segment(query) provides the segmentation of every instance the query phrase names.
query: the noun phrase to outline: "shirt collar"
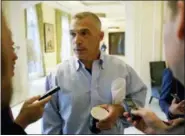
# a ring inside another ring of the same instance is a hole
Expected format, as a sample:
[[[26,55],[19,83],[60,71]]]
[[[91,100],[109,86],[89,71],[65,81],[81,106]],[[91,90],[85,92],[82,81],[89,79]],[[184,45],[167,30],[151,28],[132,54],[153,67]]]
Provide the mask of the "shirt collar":
[[[103,70],[104,68],[104,63],[105,59],[104,61],[105,56],[104,52],[100,52],[100,56],[99,63],[101,69]]]
[[[75,55],[75,61],[76,71],[80,71],[78,70],[82,67],[85,68],[85,66]],[[104,62],[105,54],[102,52],[100,52],[99,64],[101,69],[103,70],[104,68]]]

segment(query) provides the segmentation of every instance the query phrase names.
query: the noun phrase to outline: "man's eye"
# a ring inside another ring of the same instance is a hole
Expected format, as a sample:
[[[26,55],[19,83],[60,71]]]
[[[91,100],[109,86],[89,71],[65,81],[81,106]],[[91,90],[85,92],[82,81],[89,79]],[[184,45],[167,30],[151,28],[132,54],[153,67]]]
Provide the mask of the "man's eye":
[[[82,36],[86,36],[87,34],[87,32],[86,31],[82,31],[81,34]]]
[[[69,34],[73,37],[77,36],[76,35],[76,33],[72,32]]]

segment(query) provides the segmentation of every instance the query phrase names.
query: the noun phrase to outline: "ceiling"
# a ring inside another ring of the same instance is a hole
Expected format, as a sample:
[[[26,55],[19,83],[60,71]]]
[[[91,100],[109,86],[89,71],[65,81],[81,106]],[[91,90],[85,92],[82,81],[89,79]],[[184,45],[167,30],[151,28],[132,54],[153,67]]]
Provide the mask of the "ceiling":
[[[85,11],[90,11],[98,14],[102,14],[106,17],[100,17],[101,20],[103,25],[103,29],[107,29],[109,27],[115,27],[124,28],[125,20],[125,1],[84,1],[80,0],[82,1],[42,1],[42,2],[46,3],[50,6],[54,7],[55,8],[62,9],[62,10],[72,14],[72,15],[78,12]],[[41,1],[34,1],[36,2],[30,1],[30,3],[26,2],[27,3],[22,5],[24,5],[24,7],[27,7],[29,5],[37,3]],[[25,3],[25,1],[23,2]]]
[[[123,5],[124,4],[123,1],[80,1],[87,6],[91,6],[104,5],[117,5],[122,4]]]
[[[99,14],[103,14],[106,16],[104,17],[100,17],[101,20],[103,25],[103,28],[114,27],[124,27],[125,17],[125,6],[124,1],[51,1],[54,2],[64,10],[65,9],[66,11],[71,13],[72,15],[78,12],[85,11],[90,11]]]

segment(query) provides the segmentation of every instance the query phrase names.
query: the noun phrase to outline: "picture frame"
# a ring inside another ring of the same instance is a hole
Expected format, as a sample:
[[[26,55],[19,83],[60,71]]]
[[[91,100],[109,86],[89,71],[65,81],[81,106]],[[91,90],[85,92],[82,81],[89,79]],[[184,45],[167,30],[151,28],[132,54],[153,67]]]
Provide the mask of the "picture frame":
[[[45,46],[45,51],[46,53],[53,52],[55,51],[54,42],[54,25],[53,24],[45,23],[44,24],[44,34],[45,40],[45,44],[44,48]]]
[[[120,55],[125,56],[125,32],[110,32],[109,35],[109,54],[114,55]]]

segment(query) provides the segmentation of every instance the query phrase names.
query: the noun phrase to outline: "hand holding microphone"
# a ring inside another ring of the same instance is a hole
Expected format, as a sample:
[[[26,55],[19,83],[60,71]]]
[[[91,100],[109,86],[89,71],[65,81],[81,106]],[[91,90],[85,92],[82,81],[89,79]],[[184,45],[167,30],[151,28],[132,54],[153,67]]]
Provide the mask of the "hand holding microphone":
[[[59,90],[60,90],[60,87],[56,87],[49,90],[46,94],[45,93],[42,97],[38,96],[33,97],[24,102],[24,103],[18,116],[15,120],[15,123],[19,125],[23,128],[25,129],[28,125],[36,121],[42,117],[44,110],[44,108],[45,104],[51,100],[51,95],[55,93]]]

